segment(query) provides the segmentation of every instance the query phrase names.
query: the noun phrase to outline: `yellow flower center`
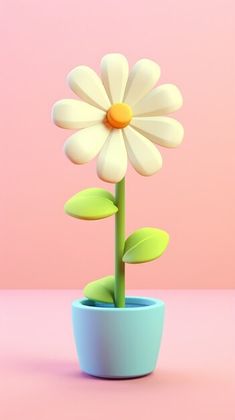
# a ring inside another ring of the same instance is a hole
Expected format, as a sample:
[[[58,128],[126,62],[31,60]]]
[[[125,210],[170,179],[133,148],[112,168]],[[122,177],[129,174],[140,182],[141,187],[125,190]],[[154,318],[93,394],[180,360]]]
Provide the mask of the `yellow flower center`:
[[[123,128],[127,126],[130,122],[132,118],[132,110],[130,106],[128,104],[124,103],[116,103],[111,106],[107,113],[107,120],[110,125],[114,128]]]

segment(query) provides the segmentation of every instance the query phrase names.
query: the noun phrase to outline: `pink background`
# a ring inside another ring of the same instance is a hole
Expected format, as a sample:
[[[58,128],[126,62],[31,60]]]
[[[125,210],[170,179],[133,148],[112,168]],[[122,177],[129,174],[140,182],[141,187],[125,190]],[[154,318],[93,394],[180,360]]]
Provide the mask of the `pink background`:
[[[0,24],[1,56],[1,186],[1,287],[9,288],[79,288],[89,281],[113,272],[113,218],[95,222],[78,221],[64,215],[63,206],[65,200],[81,189],[93,186],[107,187],[95,175],[95,162],[79,167],[71,164],[62,153],[63,142],[70,133],[53,126],[50,119],[51,106],[57,99],[74,96],[66,85],[65,76],[75,65],[86,64],[98,69],[100,58],[107,52],[121,52],[127,55],[131,65],[143,56],[156,60],[162,67],[161,83],[172,82],[180,86],[185,100],[184,107],[176,116],[185,126],[185,143],[177,150],[162,150],[164,166],[161,172],[150,178],[142,178],[130,168],[127,177],[127,233],[141,226],[156,226],[167,230],[171,236],[171,243],[165,255],[156,262],[137,266],[127,266],[127,288],[228,288],[234,286],[235,268],[234,247],[235,225],[235,204],[234,181],[235,177],[234,100],[234,77],[235,71],[234,48],[235,29],[234,20],[235,4],[233,0],[198,0],[194,2],[183,0],[165,0],[159,3],[155,0],[133,1],[92,0],[42,1],[5,0]]]

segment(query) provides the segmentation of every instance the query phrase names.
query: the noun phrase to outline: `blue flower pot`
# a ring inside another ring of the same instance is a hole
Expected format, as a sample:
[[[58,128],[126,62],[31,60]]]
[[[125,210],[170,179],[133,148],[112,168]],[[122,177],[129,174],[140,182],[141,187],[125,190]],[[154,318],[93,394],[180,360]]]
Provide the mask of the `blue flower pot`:
[[[78,356],[81,370],[93,376],[108,378],[129,378],[142,376],[151,373],[155,368],[160,347],[163,326],[164,314],[164,302],[151,298],[128,296],[126,300],[125,308],[117,308],[110,304],[103,304],[84,298],[74,301],[72,305],[72,310],[73,328]]]

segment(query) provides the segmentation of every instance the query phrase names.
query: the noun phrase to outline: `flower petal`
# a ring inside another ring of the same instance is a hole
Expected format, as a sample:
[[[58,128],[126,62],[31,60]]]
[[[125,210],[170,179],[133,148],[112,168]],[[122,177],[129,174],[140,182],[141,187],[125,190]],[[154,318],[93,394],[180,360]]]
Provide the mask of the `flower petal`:
[[[54,123],[58,126],[62,128],[71,129],[75,129],[84,128],[93,125],[102,121],[105,117],[105,112],[86,103],[82,101],[71,99],[65,99],[59,101],[54,104],[52,111],[52,116]]]
[[[154,116],[167,114],[177,110],[182,106],[183,101],[182,96],[179,90],[175,85],[171,84],[164,84],[154,89],[139,102],[133,107],[133,112],[134,116]]]
[[[160,153],[156,147],[145,137],[135,130],[128,125],[124,130],[124,135],[128,156],[133,166],[138,173],[144,176],[152,175],[162,168],[162,158]]]
[[[138,102],[154,87],[158,80],[160,76],[160,68],[158,64],[151,60],[147,59],[141,59],[135,64],[130,73],[127,84],[124,98],[124,102],[128,103],[131,106],[135,105]]]
[[[125,175],[127,168],[127,154],[123,136],[121,129],[114,129],[111,133],[100,153],[98,157],[97,164],[97,172],[99,177],[103,180],[108,182],[115,183],[119,182]]]
[[[176,147],[181,144],[184,134],[184,130],[182,125],[176,120],[172,118],[168,117],[163,117],[159,116],[157,117],[137,117],[133,118],[131,122],[131,126],[136,129],[150,140],[157,144],[162,146],[171,148]]]
[[[104,85],[106,89],[108,95],[111,102],[114,103],[122,102],[125,90],[128,77],[129,69],[128,62],[126,58],[122,55],[117,53],[111,53],[113,54],[108,54],[103,57],[101,63],[101,77]]]
[[[110,133],[110,129],[109,129],[102,123],[94,126],[85,128],[77,132],[67,139],[64,145],[64,151],[67,156],[73,163],[78,164],[83,164],[88,162],[94,158],[100,151]]]
[[[89,67],[85,66],[79,66],[74,69],[68,74],[68,81],[69,85],[74,92],[80,97],[92,105],[96,106],[104,110],[108,110],[111,105],[103,84],[101,80],[94,70]]]

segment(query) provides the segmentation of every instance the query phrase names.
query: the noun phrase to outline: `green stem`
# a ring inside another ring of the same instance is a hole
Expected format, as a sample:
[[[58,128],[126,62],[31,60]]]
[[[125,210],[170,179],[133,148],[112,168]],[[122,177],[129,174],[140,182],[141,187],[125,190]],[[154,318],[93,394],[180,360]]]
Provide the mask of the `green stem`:
[[[115,215],[115,288],[114,292],[115,300],[115,307],[125,307],[125,264],[122,260],[124,248],[125,240],[125,176],[120,182],[115,185],[115,203],[118,208],[118,211]]]

